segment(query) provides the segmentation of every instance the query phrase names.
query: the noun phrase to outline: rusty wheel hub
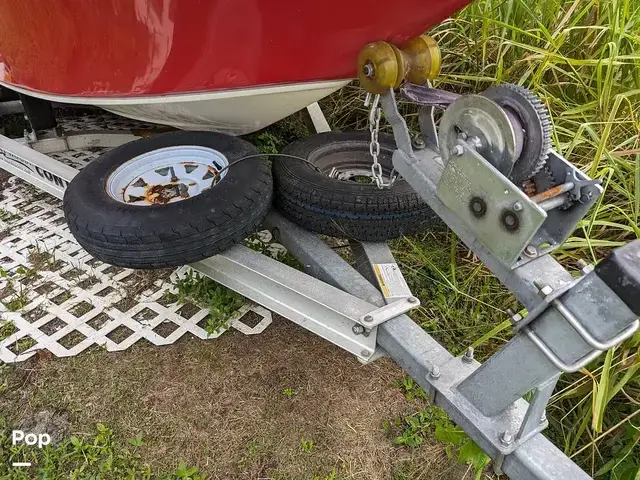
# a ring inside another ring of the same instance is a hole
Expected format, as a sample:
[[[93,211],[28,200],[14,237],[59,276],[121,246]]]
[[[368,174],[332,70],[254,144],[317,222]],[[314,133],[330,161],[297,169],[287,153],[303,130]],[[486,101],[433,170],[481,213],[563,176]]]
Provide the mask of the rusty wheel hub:
[[[209,148],[197,146],[176,146],[155,150],[136,157],[123,164],[108,177],[105,190],[113,199],[126,204],[146,206],[167,204],[191,198],[214,186],[222,180],[226,174],[226,168],[229,164],[227,158],[219,151]]]

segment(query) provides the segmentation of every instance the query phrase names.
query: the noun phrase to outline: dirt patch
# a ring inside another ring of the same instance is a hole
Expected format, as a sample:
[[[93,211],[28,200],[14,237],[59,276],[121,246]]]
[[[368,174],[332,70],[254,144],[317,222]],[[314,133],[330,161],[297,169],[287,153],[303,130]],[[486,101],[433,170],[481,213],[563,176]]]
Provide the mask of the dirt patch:
[[[270,478],[287,479],[326,478],[333,470],[337,478],[370,479],[461,479],[467,468],[454,466],[435,439],[418,449],[397,448],[384,433],[383,423],[399,416],[413,413],[423,405],[408,399],[392,383],[403,375],[400,369],[387,358],[365,367],[348,354],[285,320],[275,319],[273,325],[258,336],[245,336],[232,330],[212,342],[187,338],[164,348],[141,344],[123,352],[109,354],[99,348],[72,358],[41,361],[27,367],[30,379],[9,402],[0,400],[0,408],[15,419],[28,417],[33,412],[49,411],[67,413],[72,417],[70,433],[89,431],[97,421],[110,426],[120,438],[129,438],[141,433],[146,445],[139,452],[156,469],[172,468],[180,460],[199,467],[213,479],[247,479]]]
[[[60,443],[69,433],[70,424],[67,413],[57,413],[44,410],[27,417],[21,422],[20,427],[23,431],[38,435],[43,434],[49,434],[53,445]]]
[[[156,270],[136,270],[123,281],[127,287],[127,296],[136,297],[145,291],[150,289],[153,290],[154,284],[160,281],[167,281],[175,269],[160,269]]]

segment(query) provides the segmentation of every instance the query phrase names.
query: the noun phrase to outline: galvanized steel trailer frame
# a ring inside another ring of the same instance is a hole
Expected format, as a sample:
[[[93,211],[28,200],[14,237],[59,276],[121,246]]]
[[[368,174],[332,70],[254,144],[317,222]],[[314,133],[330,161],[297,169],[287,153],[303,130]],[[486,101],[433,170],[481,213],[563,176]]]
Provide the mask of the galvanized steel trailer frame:
[[[590,477],[540,433],[547,425],[545,407],[562,371],[569,371],[600,354],[601,348],[616,344],[628,337],[639,327],[637,317],[594,272],[587,269],[578,281],[549,255],[540,256],[516,268],[507,267],[479,242],[459,218],[445,207],[436,195],[437,185],[443,169],[433,145],[436,131],[430,121],[425,122],[422,131],[428,147],[412,152],[406,125],[395,116],[395,101],[392,91],[382,97],[382,105],[393,127],[399,148],[394,154],[394,166],[440,217],[536,318],[518,331],[507,344],[482,365],[475,360],[471,350],[460,357],[454,357],[404,313],[419,303],[408,291],[403,295],[382,295],[374,269],[397,264],[386,244],[352,243],[357,268],[352,267],[316,235],[288,221],[275,211],[270,212],[263,225],[304,265],[304,273],[243,246],[236,246],[223,253],[191,265],[194,269],[352,353],[365,364],[387,354],[406,371],[494,461],[495,468],[515,479],[581,479]],[[33,142],[13,140],[0,135],[0,167],[59,198],[78,171],[36,150],[50,153],[76,146],[113,146],[137,138],[130,132],[89,132],[62,138],[43,139]],[[521,396],[531,391],[535,392],[529,404]],[[318,122],[318,111],[314,108],[311,118]]]

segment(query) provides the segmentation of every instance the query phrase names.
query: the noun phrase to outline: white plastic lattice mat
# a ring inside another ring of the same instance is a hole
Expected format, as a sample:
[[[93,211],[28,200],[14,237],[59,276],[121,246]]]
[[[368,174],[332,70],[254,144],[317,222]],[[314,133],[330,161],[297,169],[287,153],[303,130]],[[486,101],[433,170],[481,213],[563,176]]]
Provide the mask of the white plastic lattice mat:
[[[12,177],[0,193],[0,339],[0,361],[9,363],[23,361],[44,349],[59,357],[73,356],[96,344],[112,351],[124,350],[143,338],[155,345],[171,344],[188,332],[202,339],[217,338],[223,330],[209,336],[205,330],[210,312],[190,304],[175,303],[174,287],[166,277],[154,279],[147,273],[110,266],[91,257],[76,243],[65,222],[60,201]],[[260,334],[271,322],[271,313],[262,307],[246,304],[228,325],[246,334]],[[262,319],[252,327],[242,322],[242,317],[251,310]],[[189,267],[183,267],[170,274],[172,279],[185,274]]]

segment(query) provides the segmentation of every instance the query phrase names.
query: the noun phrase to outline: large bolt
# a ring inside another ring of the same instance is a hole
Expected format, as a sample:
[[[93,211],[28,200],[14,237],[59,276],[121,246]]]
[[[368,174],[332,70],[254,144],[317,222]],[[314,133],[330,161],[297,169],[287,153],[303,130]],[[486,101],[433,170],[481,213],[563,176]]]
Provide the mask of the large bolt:
[[[419,149],[424,149],[426,145],[424,140],[423,139],[420,135],[418,135],[414,137],[412,143],[414,148]]]
[[[553,288],[547,284],[540,280],[535,280],[534,283],[534,287],[535,285],[537,289],[538,288],[540,296],[544,298],[548,296],[553,292]]]
[[[452,153],[457,156],[461,156],[464,152],[464,148],[460,145],[455,145],[452,150]]]
[[[507,431],[504,431],[500,436],[499,440],[502,445],[507,446],[511,445],[513,442],[513,438],[512,434]]]
[[[431,368],[429,375],[434,380],[439,378],[440,376],[440,370],[438,366],[434,364]]]
[[[465,363],[470,363],[473,361],[474,357],[474,351],[473,347],[468,347],[465,353],[462,357],[462,361]]]
[[[354,324],[352,328],[352,330],[355,335],[359,335],[364,333],[365,330],[363,326],[359,324]]]
[[[535,246],[531,245],[528,245],[525,249],[523,253],[528,257],[531,258],[535,258],[538,256],[538,252]]]

